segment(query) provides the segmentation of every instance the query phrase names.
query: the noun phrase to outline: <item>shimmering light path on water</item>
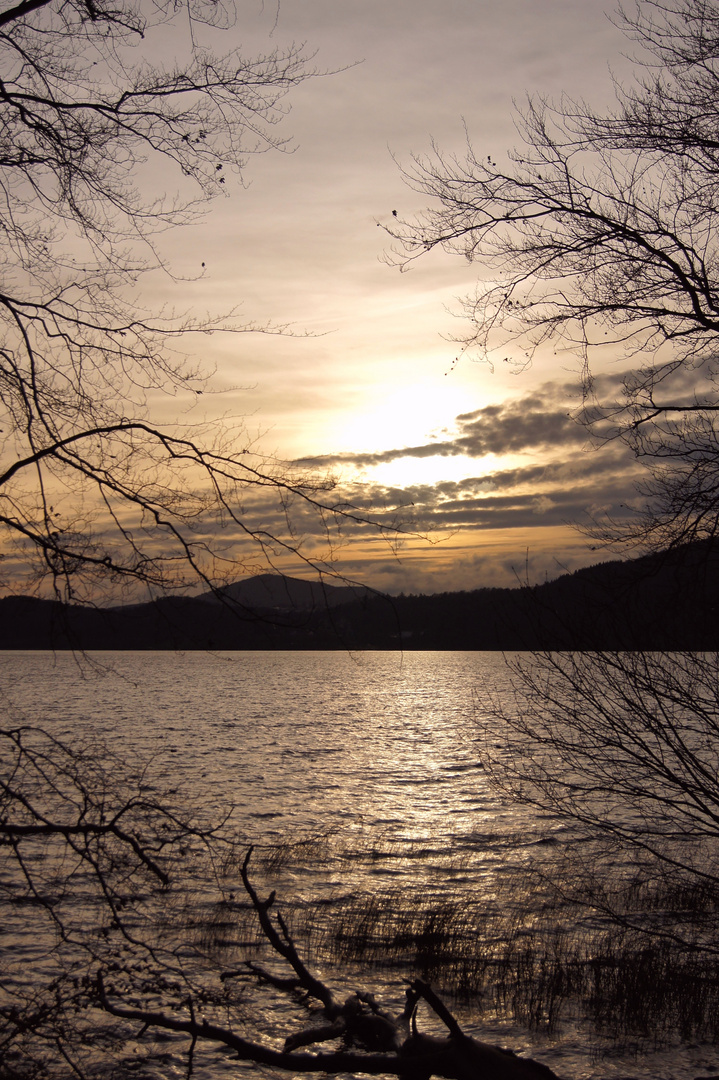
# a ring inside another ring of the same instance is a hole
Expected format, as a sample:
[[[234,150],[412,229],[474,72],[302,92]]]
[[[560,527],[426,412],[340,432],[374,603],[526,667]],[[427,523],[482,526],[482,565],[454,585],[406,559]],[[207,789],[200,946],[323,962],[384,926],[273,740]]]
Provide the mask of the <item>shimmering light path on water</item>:
[[[0,657],[0,671],[17,718],[50,725],[58,737],[91,734],[152,759],[174,786],[188,786],[188,796],[220,811],[235,805],[237,820],[248,833],[267,839],[362,825],[395,838],[430,839],[486,827],[499,810],[483,779],[476,742],[475,701],[478,684],[506,692],[508,675],[499,654],[277,653],[260,652],[240,654],[95,654],[92,658],[105,667],[79,669],[71,656],[36,653]]]

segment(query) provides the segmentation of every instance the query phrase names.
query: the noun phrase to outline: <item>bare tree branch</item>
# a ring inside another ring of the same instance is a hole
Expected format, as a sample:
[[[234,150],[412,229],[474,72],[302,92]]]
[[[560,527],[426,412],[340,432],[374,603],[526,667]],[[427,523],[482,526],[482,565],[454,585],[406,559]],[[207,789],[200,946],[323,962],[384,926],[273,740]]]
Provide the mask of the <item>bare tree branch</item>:
[[[544,1065],[465,1036],[453,1015],[428,984],[416,979],[407,990],[405,1007],[395,1018],[379,1007],[373,995],[357,991],[340,1006],[330,989],[307,969],[280,913],[276,913],[279,932],[268,915],[276,894],[262,902],[249,878],[250,847],[241,866],[241,878],[269,947],[293,969],[297,978],[282,981],[249,964],[248,968],[276,988],[291,992],[301,989],[322,1003],[322,1015],[331,1022],[311,1025],[286,1037],[283,1051],[275,1051],[258,1042],[243,1038],[226,1027],[203,1020],[177,1018],[168,1013],[125,1007],[114,1003],[101,971],[96,978],[101,1006],[111,1015],[157,1028],[184,1033],[196,1041],[216,1042],[233,1050],[239,1058],[286,1071],[391,1075],[415,1078],[443,1077],[449,1080],[469,1080],[481,1074],[491,1080],[552,1080],[554,1074]],[[410,1034],[409,1025],[422,998],[449,1029],[449,1039],[418,1033],[415,1023]],[[344,1048],[333,1052],[295,1053],[297,1047],[317,1044],[341,1038]]]
[[[207,373],[175,349],[189,334],[290,332],[286,327],[243,322],[232,315],[216,320],[144,311],[139,293],[144,272],[166,267],[156,239],[164,230],[195,220],[232,179],[241,178],[252,154],[287,147],[277,128],[287,112],[287,92],[317,74],[306,51],[295,46],[248,58],[236,51],[214,56],[191,31],[185,64],[163,69],[154,60],[152,42],[163,26],[185,17],[174,4],[127,0],[119,5],[88,0],[9,7],[0,17],[0,221],[6,254],[0,289],[0,588],[31,591],[48,587],[59,600],[121,599],[124,590],[175,591],[198,581],[209,588],[283,560],[299,561],[314,571],[331,572],[332,552],[344,526],[373,527],[373,516],[332,497],[334,479],[296,470],[259,454],[240,426],[215,418],[199,424],[164,426],[155,421],[150,398],[175,397],[184,405],[196,403],[209,386]],[[226,28],[237,17],[231,0],[192,0],[189,24]],[[161,191],[135,179],[145,161],[163,166]],[[170,169],[176,173],[179,195],[168,197]]]
[[[686,477],[688,460],[704,445],[707,477],[715,461],[713,421],[719,407],[717,340],[719,329],[719,148],[716,131],[719,108],[719,8],[714,0],[639,0],[630,10],[619,9],[617,24],[640,47],[634,83],[616,86],[615,108],[599,112],[583,101],[530,99],[518,119],[523,143],[502,161],[469,145],[464,158],[445,156],[436,145],[428,156],[414,159],[403,173],[408,184],[429,198],[428,210],[412,221],[392,220],[386,230],[397,243],[390,259],[403,266],[437,248],[465,257],[479,270],[476,291],[463,305],[469,326],[460,343],[493,365],[497,360],[522,368],[532,361],[539,347],[550,344],[579,358],[584,400],[575,417],[600,441],[622,438],[646,466],[650,478],[640,493],[659,499],[656,527],[650,526],[654,503],[648,501],[639,521],[628,525],[602,515],[587,531],[602,543],[653,548],[715,538],[716,504],[710,514],[702,492],[693,512],[687,500],[672,521],[670,506]],[[626,370],[620,393],[602,390],[600,378],[605,357]]]

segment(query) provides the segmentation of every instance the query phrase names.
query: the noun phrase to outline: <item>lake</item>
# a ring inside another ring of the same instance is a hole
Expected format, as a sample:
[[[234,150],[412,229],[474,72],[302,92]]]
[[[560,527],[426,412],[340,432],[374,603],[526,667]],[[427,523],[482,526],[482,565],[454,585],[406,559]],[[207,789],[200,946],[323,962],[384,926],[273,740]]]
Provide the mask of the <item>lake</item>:
[[[500,800],[484,776],[476,726],[489,695],[507,700],[512,682],[503,655],[491,653],[283,652],[205,653],[91,653],[79,663],[70,654],[0,653],[0,679],[12,723],[41,724],[59,738],[71,741],[93,735],[117,751],[149,761],[157,783],[179,789],[187,803],[219,818],[232,806],[234,823],[244,841],[265,848],[312,840],[276,865],[278,894],[294,905],[325,899],[330,914],[355,897],[399,898],[420,893],[470,908],[480,896],[490,912],[512,903],[522,907],[527,869],[548,865],[576,841],[574,829],[558,820]],[[719,1053],[694,1045],[637,1057],[626,1051],[597,1057],[600,1045],[569,1020],[550,1035],[532,1033],[509,1016],[477,1016],[477,1003],[459,1005],[463,1023],[480,1037],[532,1053],[566,1077],[674,1077],[685,1080],[719,1068]],[[401,995],[401,973],[373,969],[357,975],[356,984]],[[220,1080],[211,1061],[197,1068],[198,1080]],[[151,1075],[181,1076],[181,1066],[171,1062]]]

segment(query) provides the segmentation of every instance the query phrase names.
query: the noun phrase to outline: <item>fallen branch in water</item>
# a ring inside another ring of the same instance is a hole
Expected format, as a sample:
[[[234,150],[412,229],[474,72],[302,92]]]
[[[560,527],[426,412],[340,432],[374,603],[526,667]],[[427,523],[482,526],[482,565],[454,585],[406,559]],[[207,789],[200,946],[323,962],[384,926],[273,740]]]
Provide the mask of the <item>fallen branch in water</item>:
[[[102,1008],[112,1015],[141,1025],[186,1034],[194,1047],[200,1041],[223,1045],[242,1059],[281,1070],[302,1073],[348,1073],[407,1077],[411,1080],[428,1080],[433,1076],[456,1080],[557,1080],[549,1067],[465,1035],[455,1017],[427,983],[417,979],[408,984],[403,1011],[395,1015],[381,1008],[372,994],[357,991],[341,1003],[329,986],[312,973],[301,958],[281,912],[275,908],[275,892],[262,901],[249,879],[250,847],[241,868],[241,877],[267,943],[293,971],[292,977],[279,977],[249,961],[241,970],[224,972],[221,979],[252,975],[262,983],[288,993],[302,992],[322,1005],[311,1025],[287,1036],[281,1051],[238,1035],[229,1028],[197,1018],[190,1002],[188,1019],[118,1004],[101,973],[98,977],[98,997]],[[449,1030],[443,1038],[419,1032],[417,1024],[417,1006],[422,999]],[[320,1044],[341,1039],[342,1049],[298,1054],[298,1047]]]

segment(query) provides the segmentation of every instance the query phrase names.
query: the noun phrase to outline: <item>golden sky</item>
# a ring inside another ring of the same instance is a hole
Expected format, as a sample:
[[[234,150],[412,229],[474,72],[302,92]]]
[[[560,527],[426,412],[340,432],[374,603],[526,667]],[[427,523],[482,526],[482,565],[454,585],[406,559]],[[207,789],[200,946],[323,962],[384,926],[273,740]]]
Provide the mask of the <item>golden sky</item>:
[[[472,291],[476,267],[436,251],[403,274],[382,259],[389,241],[380,225],[422,209],[422,199],[403,184],[397,164],[429,150],[432,138],[447,153],[463,151],[466,128],[478,153],[500,160],[518,141],[513,104],[530,95],[583,98],[600,107],[612,99],[612,74],[628,75],[627,42],[606,16],[613,9],[595,0],[272,0],[241,6],[238,26],[223,35],[222,52],[238,40],[246,53],[306,41],[318,70],[331,72],[292,91],[283,133],[292,139],[287,154],[267,153],[249,162],[246,188],[229,185],[202,223],[166,234],[163,249],[180,281],[156,273],[147,292],[148,301],[218,315],[238,305],[243,319],[290,325],[291,335],[214,335],[192,344],[224,393],[203,400],[202,409],[240,416],[265,453],[333,474],[354,502],[380,510],[395,507],[411,533],[397,554],[369,532],[348,536],[337,565],[349,575],[390,591],[433,591],[513,583],[528,561],[533,579],[596,560],[597,554],[566,523],[632,498],[631,468],[616,446],[594,452],[568,414],[577,401],[577,358],[548,349],[522,374],[466,356],[455,365],[458,348],[449,338],[462,332],[456,298]],[[171,35],[162,41],[168,55],[175,48]]]

